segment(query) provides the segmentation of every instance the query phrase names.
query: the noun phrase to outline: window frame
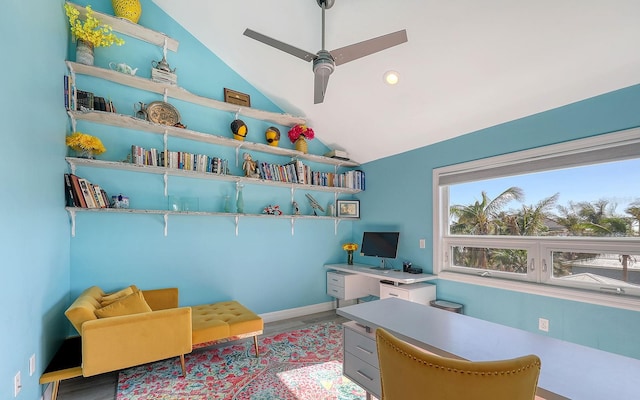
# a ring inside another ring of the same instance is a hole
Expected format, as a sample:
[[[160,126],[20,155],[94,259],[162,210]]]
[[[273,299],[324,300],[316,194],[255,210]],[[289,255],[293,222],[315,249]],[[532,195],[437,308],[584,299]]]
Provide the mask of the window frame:
[[[612,251],[638,254],[640,247],[640,238],[580,237],[538,237],[453,235],[449,233],[449,185],[454,184],[521,174],[523,169],[539,172],[574,166],[583,166],[640,157],[640,127],[576,140],[433,169],[433,273],[444,279],[500,288],[627,309],[640,310],[640,289],[625,290],[623,295],[612,287],[597,291],[593,285],[553,278],[553,267],[544,270],[543,265],[552,266],[552,251],[583,251],[597,253]],[[452,266],[451,246],[512,248],[525,249],[527,253],[527,275],[489,270],[489,274],[477,274],[488,270]]]

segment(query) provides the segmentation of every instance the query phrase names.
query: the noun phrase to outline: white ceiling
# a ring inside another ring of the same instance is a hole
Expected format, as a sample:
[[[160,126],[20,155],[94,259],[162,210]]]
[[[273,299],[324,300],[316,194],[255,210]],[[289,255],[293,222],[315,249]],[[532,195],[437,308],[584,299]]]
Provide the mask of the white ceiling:
[[[330,147],[346,150],[355,161],[364,163],[632,85],[640,83],[640,0],[394,0],[338,0],[326,13],[326,49],[331,50],[402,29],[407,29],[408,42],[337,67],[330,79],[324,103],[313,105],[313,77],[312,64],[242,35],[248,28],[312,53],[321,49],[321,10],[315,0],[152,0],[226,63],[289,114],[306,118],[320,140]],[[384,85],[382,78],[384,71],[398,70],[402,78],[397,86]]]

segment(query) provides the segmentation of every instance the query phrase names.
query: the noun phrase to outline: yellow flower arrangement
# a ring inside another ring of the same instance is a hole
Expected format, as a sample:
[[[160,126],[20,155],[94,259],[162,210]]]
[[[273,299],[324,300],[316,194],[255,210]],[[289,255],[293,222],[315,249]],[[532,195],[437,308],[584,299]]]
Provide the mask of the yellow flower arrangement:
[[[353,254],[356,249],[357,251],[358,245],[355,243],[348,242],[350,243],[345,243],[342,245],[343,251],[344,249],[347,253],[347,264],[349,265],[353,265]]]
[[[104,153],[106,149],[100,139],[96,137],[80,132],[76,132],[71,135],[66,137],[66,145],[72,149],[78,152],[86,152],[98,155]]]
[[[358,249],[358,245],[355,243],[346,243],[342,245],[343,250],[348,251],[354,251]]]
[[[79,19],[80,11],[68,3],[65,3],[64,7],[69,20],[71,32],[75,38],[91,43],[95,47],[107,47],[115,44],[120,46],[124,44],[124,40],[118,37],[112,32],[112,28],[108,25],[100,25],[100,21],[93,16],[93,11],[90,6],[86,6],[86,18],[84,23]]]

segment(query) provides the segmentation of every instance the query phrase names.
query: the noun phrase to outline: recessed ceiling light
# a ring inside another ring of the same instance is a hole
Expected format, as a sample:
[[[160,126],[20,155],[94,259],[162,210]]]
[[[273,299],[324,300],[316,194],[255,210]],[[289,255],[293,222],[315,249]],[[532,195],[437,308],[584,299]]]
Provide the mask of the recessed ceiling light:
[[[384,78],[384,82],[390,85],[394,85],[398,83],[399,81],[399,73],[396,71],[391,70],[386,72],[385,73],[383,77]]]

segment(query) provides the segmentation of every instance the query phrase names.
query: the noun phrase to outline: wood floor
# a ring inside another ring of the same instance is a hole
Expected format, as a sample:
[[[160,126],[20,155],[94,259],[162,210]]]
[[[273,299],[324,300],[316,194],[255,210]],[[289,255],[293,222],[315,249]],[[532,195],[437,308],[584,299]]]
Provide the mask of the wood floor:
[[[116,400],[118,372],[113,372],[87,378],[80,377],[67,380],[61,382],[59,387],[58,400]],[[324,312],[296,318],[278,321],[265,324],[264,331],[264,335],[268,335],[302,328],[306,326],[321,322],[330,321],[335,321],[341,323],[348,320],[337,315],[334,310]]]

